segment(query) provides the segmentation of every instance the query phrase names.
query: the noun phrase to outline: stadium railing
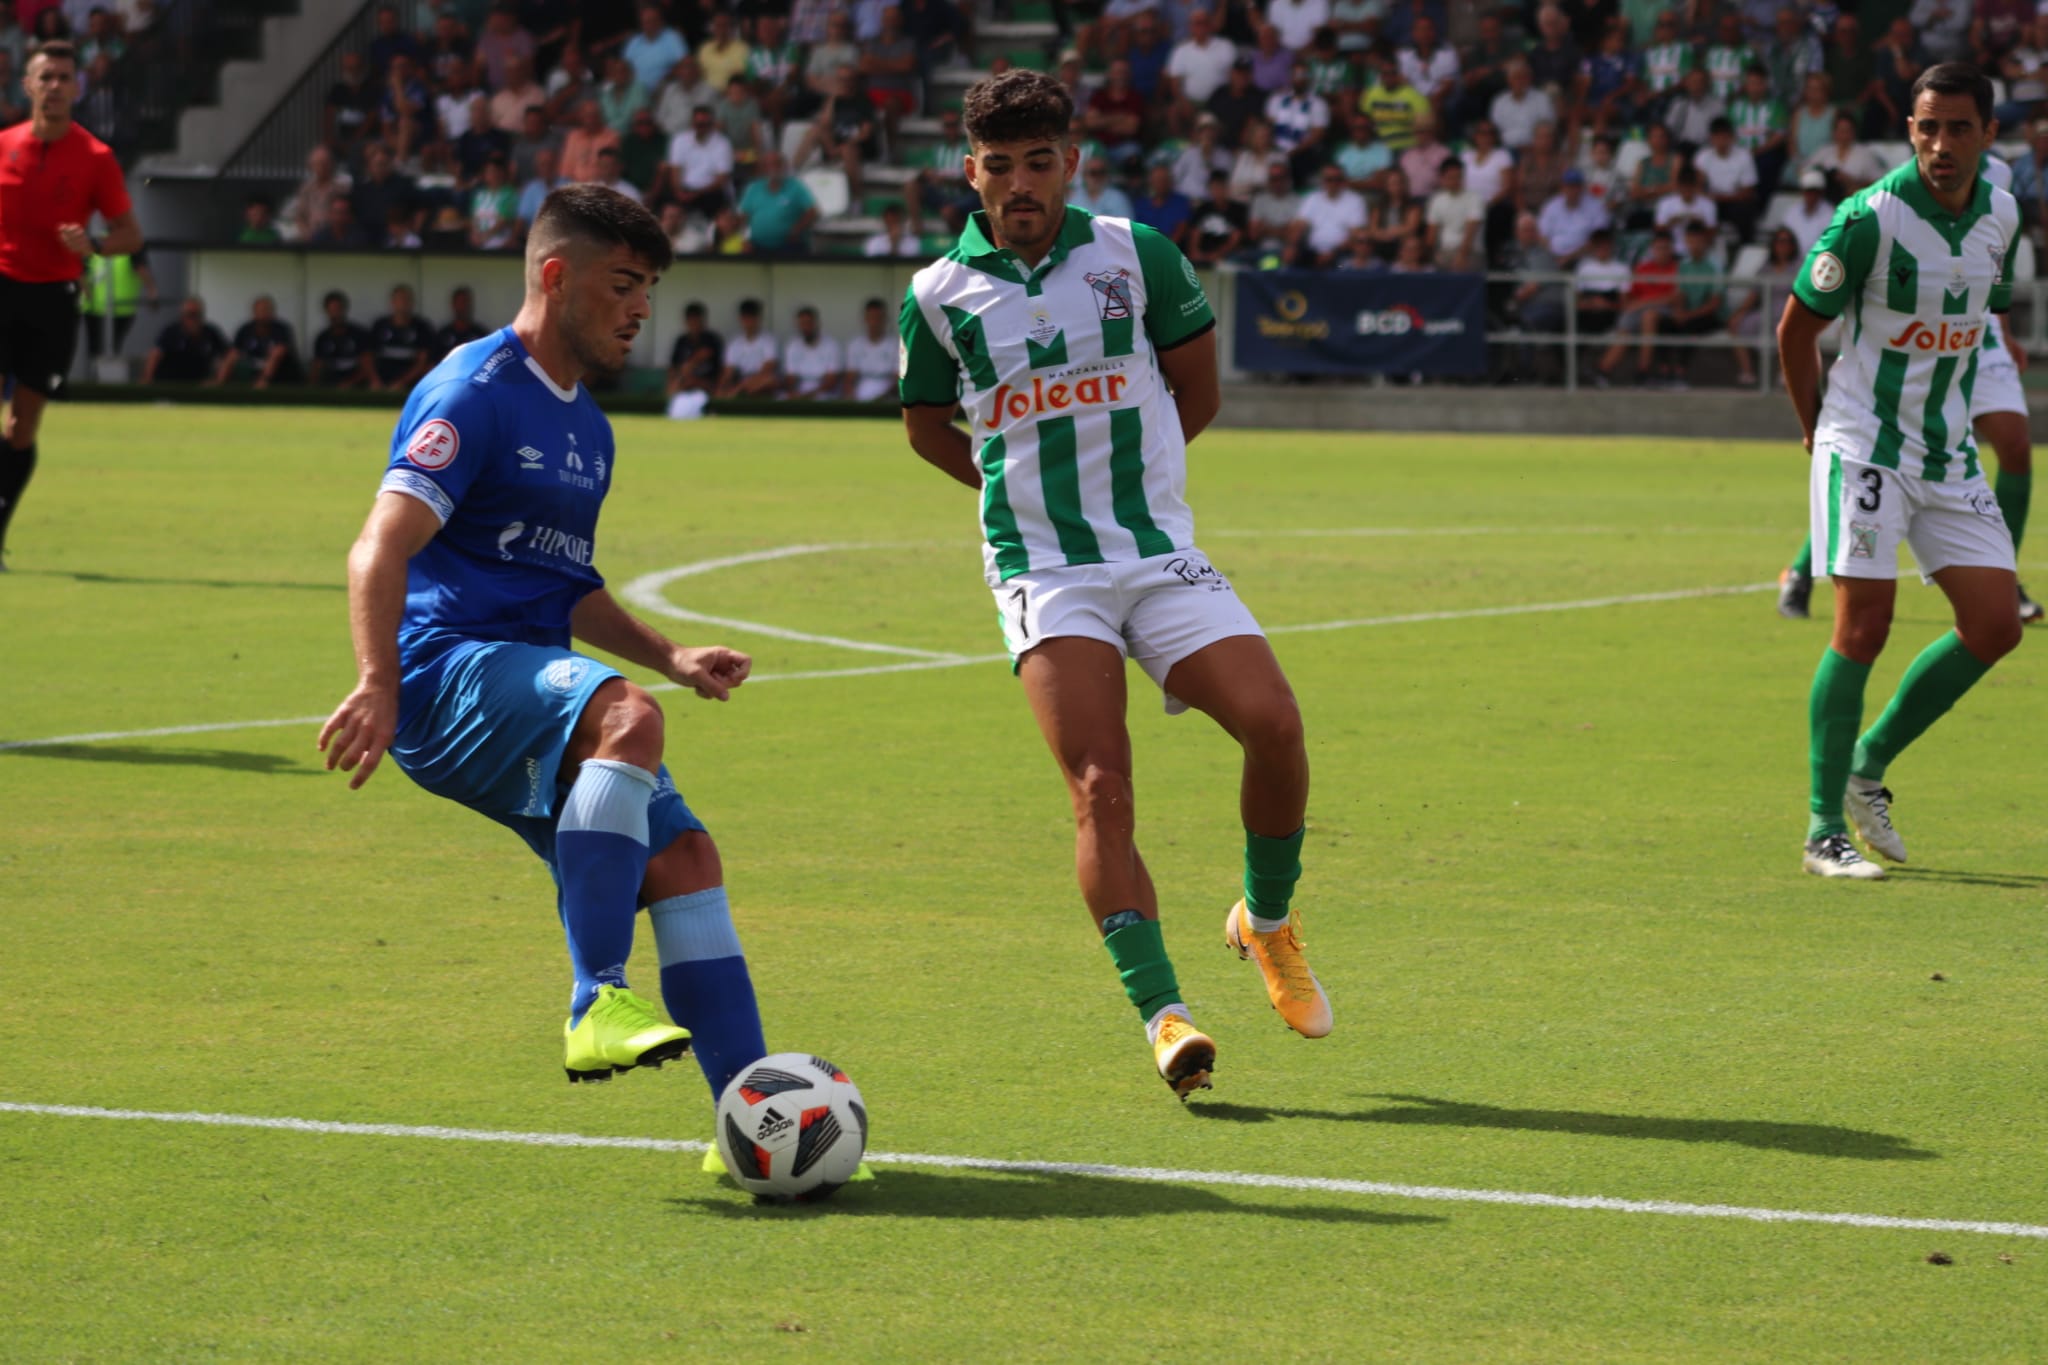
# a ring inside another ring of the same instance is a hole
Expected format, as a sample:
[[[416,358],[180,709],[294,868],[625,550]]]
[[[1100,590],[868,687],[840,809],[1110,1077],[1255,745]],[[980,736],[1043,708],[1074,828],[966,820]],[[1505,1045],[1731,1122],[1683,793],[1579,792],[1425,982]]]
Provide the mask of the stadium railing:
[[[253,177],[298,177],[304,170],[309,151],[322,140],[326,95],[341,78],[342,57],[348,51],[367,51],[375,30],[375,11],[380,0],[357,0],[354,14],[288,92],[226,161],[223,175]]]

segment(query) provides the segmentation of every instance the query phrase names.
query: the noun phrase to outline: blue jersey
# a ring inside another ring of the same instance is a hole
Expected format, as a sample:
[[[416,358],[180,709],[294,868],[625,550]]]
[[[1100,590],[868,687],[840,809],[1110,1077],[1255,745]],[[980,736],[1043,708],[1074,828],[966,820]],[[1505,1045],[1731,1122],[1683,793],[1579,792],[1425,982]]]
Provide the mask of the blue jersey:
[[[614,450],[610,424],[586,390],[558,388],[508,327],[455,350],[416,385],[399,421],[381,490],[407,494],[434,508],[442,529],[409,563],[407,599],[399,631],[403,694],[410,694],[420,672],[451,663],[463,644],[501,642],[568,647],[571,611],[583,597],[604,584],[593,563],[596,522],[612,470]],[[411,696],[402,695],[402,712],[412,711]]]

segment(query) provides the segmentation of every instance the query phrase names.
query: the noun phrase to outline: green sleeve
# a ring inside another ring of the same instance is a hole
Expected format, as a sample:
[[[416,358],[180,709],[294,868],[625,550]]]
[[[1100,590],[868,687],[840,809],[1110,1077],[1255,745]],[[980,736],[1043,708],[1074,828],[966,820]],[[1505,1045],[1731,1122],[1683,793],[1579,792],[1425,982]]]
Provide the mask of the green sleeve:
[[[1214,315],[1192,264],[1172,241],[1149,226],[1134,222],[1131,226],[1134,245],[1141,264],[1146,297],[1144,323],[1147,336],[1157,350],[1165,351],[1192,339],[1214,326]]]
[[[1816,242],[1793,284],[1793,295],[1814,313],[1827,318],[1838,318],[1862,288],[1874,267],[1879,233],[1874,213],[1860,197],[1851,197],[1837,211],[1831,223]]]
[[[960,394],[960,374],[957,362],[930,327],[917,300],[914,283],[906,291],[899,318],[901,345],[899,361],[899,394],[902,405],[950,406],[958,402]]]

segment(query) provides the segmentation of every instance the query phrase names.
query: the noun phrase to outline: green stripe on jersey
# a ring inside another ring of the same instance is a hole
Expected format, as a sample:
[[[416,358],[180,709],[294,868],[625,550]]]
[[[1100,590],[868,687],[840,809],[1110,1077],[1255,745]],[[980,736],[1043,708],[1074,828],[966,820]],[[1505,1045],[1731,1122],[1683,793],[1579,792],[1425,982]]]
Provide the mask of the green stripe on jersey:
[[[1099,542],[1084,513],[1081,498],[1075,420],[1070,416],[1043,419],[1037,426],[1041,485],[1048,518],[1052,522],[1061,550],[1070,565],[1103,563]]]
[[[1063,330],[1056,334],[1049,345],[1044,346],[1027,336],[1026,340],[1028,365],[1033,371],[1069,364],[1065,334]]]
[[[1919,263],[1913,252],[1895,238],[1892,242],[1887,265],[1887,297],[1886,306],[1894,311],[1910,315],[1918,312]]]
[[[1004,475],[1007,443],[1000,433],[982,444],[979,460],[984,483],[982,501],[982,522],[988,542],[995,552],[995,561],[1000,578],[1006,580],[1029,569],[1029,557],[1020,534],[1017,520],[1008,499]]]
[[[1934,365],[1922,414],[1922,428],[1925,445],[1922,477],[1930,482],[1942,482],[1951,457],[1947,447],[1949,431],[1944,410],[1958,364],[1957,357],[1944,356]]]
[[[1899,411],[1909,358],[1904,351],[1886,350],[1882,353],[1873,385],[1874,411],[1880,425],[1870,463],[1885,468],[1897,469],[1905,434],[1899,424]]]
[[[1821,548],[1820,562],[1823,574],[1833,574],[1836,547],[1839,542],[1842,493],[1841,457],[1839,451],[1831,451],[1825,544]]]
[[[1134,353],[1134,318],[1127,316],[1122,318],[1102,320],[1102,339],[1103,353],[1106,358],[1130,355]]]
[[[970,311],[949,305],[941,305],[953,331],[954,348],[974,387],[983,391],[994,389],[998,381],[993,361],[989,354],[980,317]]]
[[[1140,408],[1115,409],[1110,416],[1111,442],[1111,471],[1114,513],[1118,524],[1134,536],[1139,554],[1146,558],[1169,553],[1175,548],[1170,537],[1160,531],[1151,516],[1144,488],[1143,420]]]
[[[1980,477],[1981,471],[1976,440],[1973,431],[1966,431],[1960,443],[1965,462],[1963,476],[1965,481]],[[1973,350],[1968,359],[1961,383],[1964,408],[1967,413],[1972,399],[1981,355]]]

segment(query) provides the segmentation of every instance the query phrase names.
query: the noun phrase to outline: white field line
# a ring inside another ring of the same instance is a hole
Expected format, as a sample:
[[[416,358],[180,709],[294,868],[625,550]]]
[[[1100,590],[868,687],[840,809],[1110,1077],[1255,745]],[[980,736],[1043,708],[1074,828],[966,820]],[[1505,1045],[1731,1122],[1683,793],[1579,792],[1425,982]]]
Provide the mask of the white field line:
[[[1447,621],[1493,618],[1687,600],[1774,590],[1774,582],[1621,595],[1547,603],[1519,604],[1461,610],[1405,614],[1266,627],[1268,634],[1305,633]],[[108,731],[0,742],[0,752],[132,739],[167,737],[238,730],[320,725],[325,715]],[[963,655],[911,651],[857,642],[839,642],[851,648],[915,653],[922,657],[901,663],[756,675],[747,680],[749,685],[883,675],[993,663],[1007,659],[1007,654]],[[747,622],[723,622],[734,628],[821,643],[835,643],[827,637],[805,635]],[[649,691],[678,691],[676,683],[649,684]],[[837,547],[784,547],[788,550],[810,552]],[[676,570],[635,582],[679,576]],[[780,552],[765,552],[752,558],[788,557]],[[693,573],[704,566],[684,566]],[[717,618],[691,617],[710,622]]]
[[[1794,1223],[2048,1239],[2048,1225],[1980,1220],[1926,1218],[1479,1189],[1373,1181],[1087,1163],[1017,1161],[912,1153],[869,1152],[868,1159],[878,1165],[1194,1185],[1212,1185],[1379,1197],[1417,1201],[1484,1204],[1790,1224]],[[40,1116],[262,1129],[314,1134],[510,1144],[540,1147],[631,1149],[675,1153],[698,1153],[710,1145],[701,1141],[343,1122],[199,1112],[167,1112],[64,1105],[0,1102],[0,1112]]]

